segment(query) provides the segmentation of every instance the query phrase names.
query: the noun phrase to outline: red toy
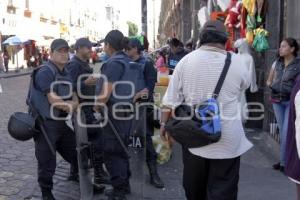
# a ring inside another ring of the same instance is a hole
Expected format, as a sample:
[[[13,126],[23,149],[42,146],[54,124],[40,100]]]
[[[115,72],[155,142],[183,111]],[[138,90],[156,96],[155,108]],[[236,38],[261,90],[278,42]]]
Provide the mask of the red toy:
[[[228,41],[226,45],[226,50],[230,51],[234,51],[233,44],[235,40],[235,30],[241,27],[241,19],[242,3],[236,0],[231,0],[231,2],[229,8],[227,9],[228,13],[227,17],[224,24],[227,28],[228,34],[229,32],[229,37]]]

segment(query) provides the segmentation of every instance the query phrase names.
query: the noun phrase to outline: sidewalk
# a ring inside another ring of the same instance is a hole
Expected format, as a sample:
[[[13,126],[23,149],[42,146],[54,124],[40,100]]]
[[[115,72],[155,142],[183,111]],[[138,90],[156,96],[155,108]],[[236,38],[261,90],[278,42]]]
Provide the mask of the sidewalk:
[[[7,78],[11,78],[21,76],[28,75],[32,73],[33,69],[34,68],[24,68],[26,69],[21,69],[18,71],[10,71],[7,73],[0,73],[0,79],[5,78],[3,79]]]
[[[277,155],[279,155],[279,147],[277,143],[265,133],[253,130],[248,130],[248,138],[253,142],[254,147],[241,158],[241,168],[239,188],[239,200],[264,200],[268,199],[277,200],[291,200],[296,199],[295,188],[294,184],[290,181],[281,173],[271,169],[272,164],[278,160]],[[166,164],[159,167],[159,171],[163,180],[164,180],[166,187],[165,189],[157,189],[152,187],[149,183],[149,178],[145,164],[143,167],[144,175],[139,177],[133,177],[131,180],[132,194],[127,198],[130,200],[139,200],[143,199],[152,200],[184,200],[185,198],[182,186],[182,170],[181,149],[179,145],[176,145],[173,151],[173,158]],[[59,200],[75,200],[79,199],[79,189],[78,184],[66,181],[69,167],[64,161],[60,161],[56,172],[55,179],[54,193]],[[142,162],[132,158],[131,161],[131,169],[133,172],[141,170]],[[40,199],[40,193],[38,187],[36,187],[32,200]],[[106,199],[103,195],[99,195],[94,197],[97,199]]]

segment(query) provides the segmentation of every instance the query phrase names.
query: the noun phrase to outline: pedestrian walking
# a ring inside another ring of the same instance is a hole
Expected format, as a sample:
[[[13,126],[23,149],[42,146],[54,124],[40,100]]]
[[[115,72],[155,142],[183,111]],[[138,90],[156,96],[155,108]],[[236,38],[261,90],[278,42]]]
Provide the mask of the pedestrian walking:
[[[169,43],[170,49],[170,51],[168,57],[168,65],[171,70],[170,69],[170,74],[172,74],[179,61],[186,55],[187,55],[187,52],[184,50],[182,42],[176,38],[172,38]]]
[[[242,92],[250,86],[250,82],[247,67],[239,55],[233,54],[230,62],[229,69],[217,100],[220,106],[221,130],[222,136],[219,141],[205,146],[194,148],[189,148],[183,147],[183,162],[184,166],[183,177],[183,186],[188,200],[200,200],[204,199],[211,200],[236,200],[238,189],[240,161],[241,155],[248,151],[252,146],[245,135],[239,112],[239,98]],[[207,97],[211,96],[223,70],[225,61],[228,60],[230,55],[225,50],[225,45],[228,38],[226,33],[226,29],[223,23],[219,21],[208,21],[204,26],[200,35],[201,47],[184,57],[177,65],[163,100],[162,116],[161,121],[161,137],[165,140],[172,142],[172,137],[166,132],[165,127],[166,122],[170,119],[171,114],[176,107],[184,102],[185,105],[196,106],[207,100]]]
[[[144,102],[146,102],[154,104],[153,96],[156,80],[157,82],[157,74],[153,62],[143,56],[142,55],[143,47],[138,39],[130,39],[127,47],[126,52],[129,57],[132,61],[140,64],[144,69],[144,78],[145,88],[138,92],[134,98],[136,103],[143,105]],[[163,188],[164,184],[159,175],[157,169],[157,154],[154,148],[152,138],[154,134],[154,127],[147,118],[147,116],[138,118],[142,119],[146,119],[146,126],[144,130],[146,130],[146,160],[150,176],[150,183],[154,186],[158,188]],[[146,110],[150,105],[146,103]],[[139,109],[143,109],[140,105]],[[139,112],[147,115],[147,113]],[[149,108],[152,109],[154,108]]]
[[[295,83],[296,78],[300,72],[300,59],[296,57],[299,49],[298,44],[296,40],[292,38],[287,38],[282,41],[279,50],[279,58],[277,58],[275,66],[275,75],[274,80],[270,86],[271,90],[271,99],[276,120],[278,125],[280,137],[280,161],[272,166],[276,170],[284,171],[285,164],[286,160],[285,155],[286,143],[288,124],[289,113],[290,107],[290,95]]]
[[[56,156],[55,151],[59,152],[61,156],[73,166],[77,169],[77,160],[75,134],[72,130],[66,123],[68,115],[77,108],[79,102],[77,96],[73,93],[69,94],[72,90],[72,79],[65,69],[65,65],[68,61],[68,55],[69,47],[67,42],[62,39],[55,39],[51,44],[50,60],[44,64],[33,73],[32,82],[30,88],[28,103],[30,106],[30,110],[36,115],[38,114],[43,120],[40,126],[44,127],[47,137],[40,133],[34,137],[35,147],[35,153],[38,163],[38,182],[41,189],[43,200],[55,200],[55,199],[52,193],[53,183],[53,177],[55,173],[56,163]],[[57,80],[64,81],[64,82],[55,83]]]
[[[165,67],[166,65],[166,58],[164,53],[162,49],[161,51],[158,51],[156,55],[157,60],[156,61],[155,66],[156,68]]]
[[[8,70],[8,67],[10,58],[8,53],[7,50],[4,50],[3,57],[5,70],[7,71],[5,71],[7,74]]]
[[[81,38],[76,41],[74,48],[76,52],[75,54],[69,62],[66,67],[71,76],[74,83],[75,87],[77,87],[77,93],[79,97],[79,103],[89,103],[92,105],[84,106],[83,105],[82,110],[85,114],[85,117],[87,125],[92,125],[95,123],[96,119],[94,115],[93,106],[95,94],[95,89],[97,78],[93,77],[93,69],[89,65],[89,60],[91,56],[92,50],[92,43],[86,38]],[[108,174],[104,171],[103,166],[104,162],[103,157],[103,140],[102,133],[100,128],[94,128],[88,127],[87,130],[90,142],[91,140],[94,157],[93,163],[94,171],[94,188],[95,192],[103,191],[105,187],[101,184],[109,184],[109,179]],[[78,177],[78,174],[74,174],[75,177]],[[83,74],[85,77],[80,78]]]
[[[5,72],[4,67],[4,63],[3,54],[1,50],[0,51],[0,73]]]
[[[99,90],[95,101],[99,104],[105,104],[108,110],[107,113],[108,119],[112,122],[107,124],[103,127],[104,151],[104,161],[110,175],[113,191],[107,194],[109,200],[122,200],[126,199],[126,194],[130,194],[129,176],[130,178],[129,159],[126,150],[124,146],[128,145],[130,129],[131,127],[131,120],[121,120],[131,116],[132,112],[127,110],[131,107],[128,105],[132,100],[127,94],[131,89],[128,84],[119,84],[121,82],[130,80],[130,66],[129,68],[130,58],[122,51],[126,46],[127,40],[119,30],[112,30],[106,35],[104,43],[105,43],[104,50],[106,54],[110,57],[103,65],[101,69],[101,75],[106,76],[106,80],[102,80],[98,82],[97,87]],[[100,111],[102,107],[98,106],[95,106],[95,110]],[[123,110],[116,115],[114,114],[116,110]]]

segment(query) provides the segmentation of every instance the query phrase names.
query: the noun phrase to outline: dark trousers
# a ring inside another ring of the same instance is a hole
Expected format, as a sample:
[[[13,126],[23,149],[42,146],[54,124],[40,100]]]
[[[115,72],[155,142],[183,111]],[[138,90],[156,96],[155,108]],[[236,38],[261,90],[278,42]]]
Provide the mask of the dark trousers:
[[[90,127],[88,128],[87,129],[88,139],[91,143],[92,149],[92,160],[94,167],[101,167],[104,161],[103,160],[103,140],[102,131],[100,127]],[[85,115],[86,124],[89,125],[94,125],[94,124],[96,120],[93,114],[94,112],[91,106],[86,106],[82,108]]]
[[[76,144],[74,132],[66,125],[64,121],[45,121],[43,125],[48,136],[51,142],[54,149],[68,162],[77,168]],[[53,177],[55,173],[56,165],[56,155],[53,155],[42,133],[40,133],[34,138],[35,144],[35,153],[38,163],[38,182],[42,190],[45,189],[52,189],[53,185]]]
[[[116,193],[125,194],[129,186],[130,171],[129,166],[129,160],[123,150],[119,143],[116,139],[107,139],[105,140],[104,149],[104,162],[108,171],[110,175],[111,181],[113,188]]]
[[[88,138],[92,145],[93,160],[93,164],[96,165],[102,165],[103,161],[103,141],[102,130],[99,128],[87,128]]]
[[[8,61],[4,61],[4,64],[6,72],[8,72]]]
[[[110,126],[111,125],[106,125],[103,129],[103,136],[104,144],[103,148],[104,154],[104,162],[107,169],[110,175],[112,185],[115,193],[117,194],[124,195],[129,187],[130,170],[129,167],[129,159],[126,154],[124,150],[116,138],[115,134]],[[117,130],[125,146],[128,146],[129,138],[129,132],[131,123],[127,121],[123,121],[111,120]],[[111,115],[109,119],[112,119]]]
[[[154,148],[153,143],[152,137],[153,135],[154,130],[153,127],[148,127],[147,130],[148,128],[146,136],[146,161],[147,163],[154,162],[156,163],[157,158],[157,154]]]
[[[239,179],[240,157],[232,159],[207,159],[191,154],[188,149],[183,149],[183,160],[184,164],[183,181],[183,185],[185,190],[186,196],[188,200],[237,200],[238,184]]]

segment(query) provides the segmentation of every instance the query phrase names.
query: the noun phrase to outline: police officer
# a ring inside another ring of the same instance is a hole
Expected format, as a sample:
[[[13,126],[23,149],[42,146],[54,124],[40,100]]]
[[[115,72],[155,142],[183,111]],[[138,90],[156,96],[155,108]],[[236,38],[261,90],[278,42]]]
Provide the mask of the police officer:
[[[119,103],[126,102],[126,99],[119,99],[114,93],[125,92],[123,90],[114,85],[120,80],[125,81],[123,76],[129,68],[130,59],[128,57],[123,51],[127,41],[121,32],[117,30],[111,30],[106,36],[104,50],[110,58],[103,64],[101,71],[102,75],[106,76],[106,80],[99,81],[99,96],[97,96],[97,103],[105,104],[108,110],[107,114],[112,123],[115,127],[122,141],[126,145],[128,145],[129,135],[131,124],[131,120],[122,120],[118,119],[112,114],[114,105],[115,107]],[[110,175],[113,188],[112,192],[108,194],[108,200],[122,200],[126,199],[126,194],[130,193],[129,176],[130,176],[129,163],[129,159],[120,144],[111,125],[108,123],[103,127],[104,147],[104,160],[107,168]],[[100,106],[96,106],[94,110],[99,110]],[[128,113],[121,113],[125,118]]]
[[[136,94],[135,101],[144,102],[153,102],[153,94],[155,86],[157,79],[157,74],[153,63],[150,59],[146,58],[142,55],[143,47],[138,39],[133,38],[129,40],[126,50],[127,55],[135,62],[140,63],[144,68],[144,75],[145,83],[146,87]],[[157,169],[157,154],[153,146],[152,137],[154,133],[154,128],[147,119],[146,128],[146,160],[150,175],[150,181],[152,185],[158,188],[163,188],[164,184],[158,174]]]
[[[65,65],[68,61],[69,45],[64,39],[55,39],[51,44],[50,60],[41,66],[34,77],[33,76],[34,87],[29,89],[32,91],[30,101],[32,105],[38,112],[40,116],[44,119],[42,125],[50,141],[51,145],[55,151],[59,152],[61,156],[73,166],[77,169],[76,145],[74,132],[66,125],[66,116],[78,107],[78,99],[72,88],[72,79],[66,71],[65,69]],[[56,155],[52,153],[49,145],[44,135],[41,133],[34,138],[35,144],[35,152],[38,163],[38,182],[41,188],[43,200],[53,200],[55,199],[52,193],[53,181],[53,175],[55,174],[56,162]],[[55,81],[63,81],[66,83],[60,83]],[[67,81],[71,84],[66,84]]]
[[[74,47],[76,52],[75,56],[70,60],[66,67],[72,78],[74,83],[77,87],[77,93],[79,97],[79,103],[94,103],[95,91],[95,87],[97,78],[93,77],[93,69],[89,65],[89,60],[91,56],[92,50],[92,43],[86,38],[79,38],[76,42]],[[93,128],[89,127],[91,128],[87,128],[88,136],[93,145],[92,147],[94,151],[94,158],[93,162],[94,170],[94,183],[96,191],[100,191],[104,189],[101,184],[105,184],[109,183],[109,178],[107,174],[103,168],[103,142],[101,134],[100,128]],[[92,125],[96,120],[94,116],[93,105],[86,105],[82,107],[85,117],[87,125]],[[80,77],[81,75],[85,75],[81,78]]]

